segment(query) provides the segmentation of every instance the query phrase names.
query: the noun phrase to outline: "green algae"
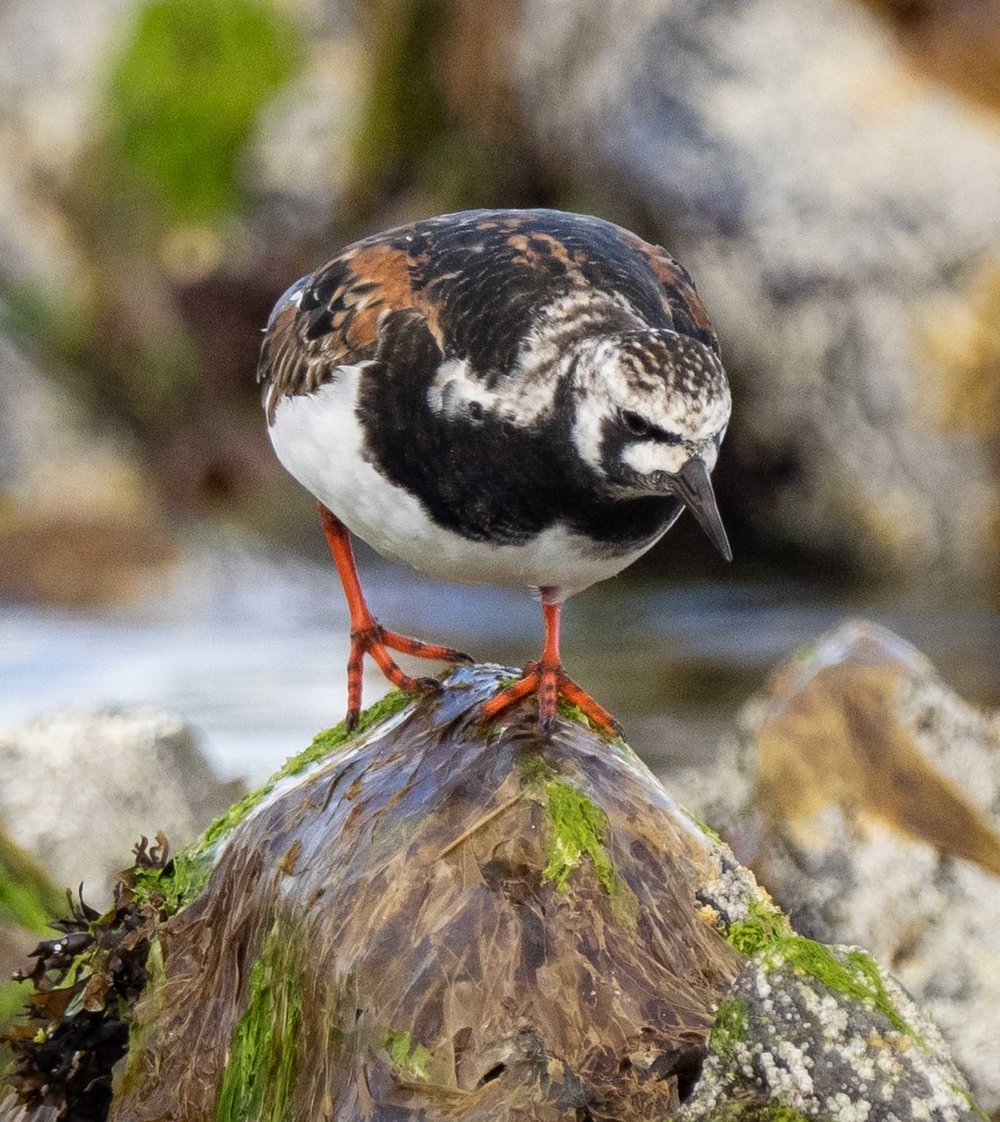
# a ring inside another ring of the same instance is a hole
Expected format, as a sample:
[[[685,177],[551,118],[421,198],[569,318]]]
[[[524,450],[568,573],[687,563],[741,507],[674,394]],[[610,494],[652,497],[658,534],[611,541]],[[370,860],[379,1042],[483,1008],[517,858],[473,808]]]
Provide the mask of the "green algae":
[[[193,848],[179,852],[164,868],[137,868],[132,872],[134,897],[139,904],[151,904],[168,916],[174,914],[197,897],[208,878],[213,864],[211,852],[194,852]]]
[[[612,900],[613,913],[621,922],[634,923],[638,913],[638,905],[633,893],[615,871],[605,846],[605,837],[608,825],[607,815],[593,800],[557,776],[556,770],[538,751],[528,751],[518,756],[517,765],[525,786],[537,789],[543,796],[552,832],[546,864],[542,872],[542,883],[552,881],[558,891],[565,893],[570,876],[585,857],[589,857],[599,881]]]
[[[428,1066],[432,1058],[431,1051],[421,1044],[413,1044],[412,1032],[389,1029],[384,1032],[383,1042],[395,1067],[408,1079],[425,1081],[429,1079]]]
[[[916,1035],[893,1005],[888,995],[878,966],[868,954],[859,950],[851,950],[845,953],[846,962],[841,962],[828,946],[801,936],[779,940],[768,952],[768,959],[776,965],[789,965],[794,970],[814,978],[832,990],[870,1006],[883,1016],[896,1031],[911,1036]]]
[[[749,1022],[749,1008],[746,1000],[737,999],[720,1001],[710,1036],[710,1046],[713,1052],[721,1056],[730,1054],[737,1043],[746,1039]]]
[[[146,980],[137,1008],[127,1017],[128,1027],[128,1043],[123,1066],[115,1078],[115,1094],[120,1093],[130,1087],[133,1081],[141,1076],[142,1066],[139,1062],[140,1057],[144,1057],[151,1022],[162,1010],[165,999],[164,993],[165,971],[162,947],[159,939],[154,937],[151,941],[145,963]]]
[[[779,909],[765,904],[762,900],[752,899],[748,906],[748,918],[732,922],[726,930],[725,936],[730,945],[748,958],[773,945],[780,940],[792,936],[792,930],[786,916]]]
[[[565,782],[550,779],[545,785],[548,814],[553,827],[553,834],[548,860],[542,874],[542,881],[554,881],[557,891],[564,891],[570,875],[585,855],[590,858],[599,881],[610,896],[616,891],[616,879],[612,864],[604,847],[604,837],[608,822],[606,813],[589,798]]]
[[[275,927],[266,937],[260,955],[251,970],[248,987],[249,999],[245,1012],[234,1029],[216,1110],[216,1122],[282,1122],[289,1117],[297,1066],[297,1047],[302,1018],[302,986],[299,942],[291,932]]]
[[[788,966],[796,972],[814,978],[829,989],[867,1005],[883,1016],[896,1031],[916,1038],[916,1034],[898,1012],[888,995],[879,967],[866,952],[855,949],[845,952],[843,961],[826,945],[794,933],[784,913],[761,900],[750,901],[748,918],[731,923],[725,933],[727,942],[747,957],[762,954],[769,969]]]
[[[896,1009],[888,995],[878,966],[866,952],[859,950],[846,951],[842,962],[827,945],[802,936],[795,935],[775,941],[766,951],[766,962],[773,968],[788,965],[796,972],[812,977],[831,990],[842,994],[850,999],[867,1005],[883,1016],[897,1032],[916,1038],[916,1034]]]

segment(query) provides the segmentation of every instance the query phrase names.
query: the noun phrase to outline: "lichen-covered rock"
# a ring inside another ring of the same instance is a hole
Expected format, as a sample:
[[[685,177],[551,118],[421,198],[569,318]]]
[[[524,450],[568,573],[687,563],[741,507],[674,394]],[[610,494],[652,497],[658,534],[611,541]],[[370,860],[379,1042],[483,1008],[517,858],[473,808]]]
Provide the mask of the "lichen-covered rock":
[[[1000,1021],[1000,756],[1000,718],[963,703],[941,681],[925,658],[899,638],[873,624],[851,623],[836,630],[777,670],[764,695],[749,702],[740,717],[738,736],[725,746],[714,770],[675,777],[688,802],[730,841],[738,858],[750,865],[803,933],[820,940],[862,944],[892,968],[940,1026],[986,1108],[1000,1106],[1000,1081],[995,1060]]]
[[[1000,499],[994,452],[997,426],[1000,372],[995,356],[995,320],[988,313],[1000,273],[1000,215],[991,186],[1000,180],[1000,136],[993,122],[931,83],[919,80],[883,25],[848,0],[744,0],[735,4],[693,0],[587,0],[566,4],[527,2],[518,41],[518,89],[540,155],[558,175],[590,189],[591,204],[645,225],[692,269],[720,331],[739,404],[721,468],[735,458],[723,495],[769,539],[777,533],[813,548],[848,552],[881,576],[888,566],[917,575],[931,566],[985,580],[997,573],[996,529]]]
[[[956,1119],[968,1116],[973,1106],[951,1063],[940,1059],[948,1053],[936,1027],[897,983],[880,973],[866,953],[851,947],[823,947],[803,939],[793,939],[749,961],[718,1008],[711,1049],[693,1097],[681,1113],[688,1122],[733,1117],[735,1103],[751,1114],[753,1103],[766,1112],[778,1103],[788,1119],[793,1113],[843,1122],[889,1119]],[[844,1001],[845,990],[858,1000]]]
[[[540,733],[529,704],[504,727],[481,728],[478,708],[507,672],[478,666],[455,671],[440,696],[413,703],[393,694],[368,714],[357,736],[332,729],[174,859],[140,848],[140,865],[121,882],[114,913],[73,927],[91,941],[71,963],[45,943],[34,976],[48,985],[43,1004],[65,1007],[64,1017],[38,1018],[20,1036],[15,1083],[22,1098],[0,1103],[1,1122],[41,1122],[47,1109],[75,1119],[108,1084],[74,1026],[80,1000],[95,1020],[86,1025],[88,1042],[130,1023],[129,1053],[117,1067],[110,1122],[262,1122],[580,1119],[599,1120],[857,1118],[972,1122],[975,1108],[934,1030],[865,952],[827,947],[799,936],[728,849],[675,804],[626,746],[597,735],[567,716],[550,737]],[[139,1003],[116,997],[136,983],[137,954],[148,945]],[[51,1069],[65,1070],[72,1105],[51,1092]],[[798,1068],[812,1071],[809,1092]]]
[[[144,706],[90,710],[63,710],[0,732],[0,809],[13,839],[42,863],[59,885],[76,886],[84,882],[88,898],[97,903],[109,889],[136,838],[163,830],[180,844],[191,840],[241,792],[241,785],[218,780],[201,750],[196,732],[177,717]]]

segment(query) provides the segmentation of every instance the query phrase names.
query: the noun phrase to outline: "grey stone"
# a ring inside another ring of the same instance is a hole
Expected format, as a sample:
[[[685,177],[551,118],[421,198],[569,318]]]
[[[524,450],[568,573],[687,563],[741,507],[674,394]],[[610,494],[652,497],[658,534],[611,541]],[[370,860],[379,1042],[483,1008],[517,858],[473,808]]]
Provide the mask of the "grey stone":
[[[88,903],[101,904],[109,893],[115,872],[130,865],[131,847],[144,835],[151,838],[163,830],[174,849],[189,842],[242,792],[241,784],[219,782],[203,754],[195,732],[178,717],[146,707],[63,710],[0,733],[0,813],[13,840],[40,861],[58,884],[75,887],[83,881]]]
[[[752,867],[802,934],[827,942],[861,944],[885,962],[939,1025],[986,1110],[1000,1106],[1000,1080],[995,1061],[1000,1008],[1000,715],[983,712],[957,698],[918,651],[882,628],[854,622],[837,629],[775,671],[766,691],[747,703],[713,770],[674,776],[686,802],[732,843],[737,856]]]
[[[963,379],[942,355],[961,334],[981,290],[997,280],[1000,243],[1000,134],[985,117],[912,73],[884,28],[858,6],[841,0],[745,0],[726,4],[686,0],[594,0],[555,4],[528,2],[518,47],[518,82],[523,108],[543,158],[563,177],[577,180],[605,213],[649,228],[692,270],[719,329],[735,385],[734,426],[726,453],[746,468],[727,485],[744,488],[736,502],[764,533],[851,555],[866,566],[919,574],[929,565],[982,580],[996,568],[992,524],[1000,503],[989,432],[970,401],[956,401]],[[959,363],[977,347],[974,326]]]
[[[905,1022],[902,1032],[883,1014],[864,1002],[847,1000],[823,982],[786,963],[780,949],[750,959],[721,1004],[711,1052],[693,1096],[680,1115],[690,1121],[720,1118],[733,1103],[768,1102],[805,1115],[845,1122],[873,1122],[890,1119],[950,1122],[978,1117],[974,1105],[947,1053],[947,1049],[934,1023],[921,1012],[906,992],[887,975],[878,974],[879,997],[889,1004],[891,1019]],[[860,984],[863,977],[854,964],[867,958],[854,947],[825,947],[828,955]]]

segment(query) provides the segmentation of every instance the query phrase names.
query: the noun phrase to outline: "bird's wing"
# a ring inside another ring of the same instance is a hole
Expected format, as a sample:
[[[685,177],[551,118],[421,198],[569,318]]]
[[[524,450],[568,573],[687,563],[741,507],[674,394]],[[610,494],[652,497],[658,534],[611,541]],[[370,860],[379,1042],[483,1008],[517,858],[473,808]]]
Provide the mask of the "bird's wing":
[[[273,423],[277,403],[286,396],[311,393],[333,378],[338,367],[366,362],[375,357],[383,324],[390,313],[405,312],[422,318],[434,339],[439,340],[436,307],[416,293],[411,282],[409,256],[404,248],[393,246],[382,236],[352,245],[288,290],[276,305],[263,339],[257,377],[263,385],[269,423]]]

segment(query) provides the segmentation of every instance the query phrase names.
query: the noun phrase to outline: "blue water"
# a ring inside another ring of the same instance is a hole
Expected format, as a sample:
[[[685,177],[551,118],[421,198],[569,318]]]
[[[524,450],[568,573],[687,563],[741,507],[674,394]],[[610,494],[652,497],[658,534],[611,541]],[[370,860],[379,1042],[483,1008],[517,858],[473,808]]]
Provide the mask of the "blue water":
[[[201,730],[205,749],[222,775],[256,781],[309,742],[315,731],[339,721],[345,704],[346,616],[332,569],[230,550],[208,554],[128,608],[85,612],[0,604],[0,726],[15,724],[58,707],[143,703],[174,711]],[[622,720],[634,745],[656,768],[708,759],[742,700],[764,680],[773,663],[847,618],[861,615],[883,623],[923,650],[952,685],[971,700],[1000,705],[1000,624],[988,609],[946,607],[920,598],[864,603],[857,596],[824,598],[808,587],[774,583],[665,586],[618,579],[571,600],[566,611],[563,652],[569,671]],[[402,568],[367,563],[364,580],[372,609],[392,628],[460,647],[481,660],[520,664],[537,654],[542,638],[539,609],[524,592],[444,586]],[[376,670],[367,671],[365,701],[375,700],[387,687]]]

